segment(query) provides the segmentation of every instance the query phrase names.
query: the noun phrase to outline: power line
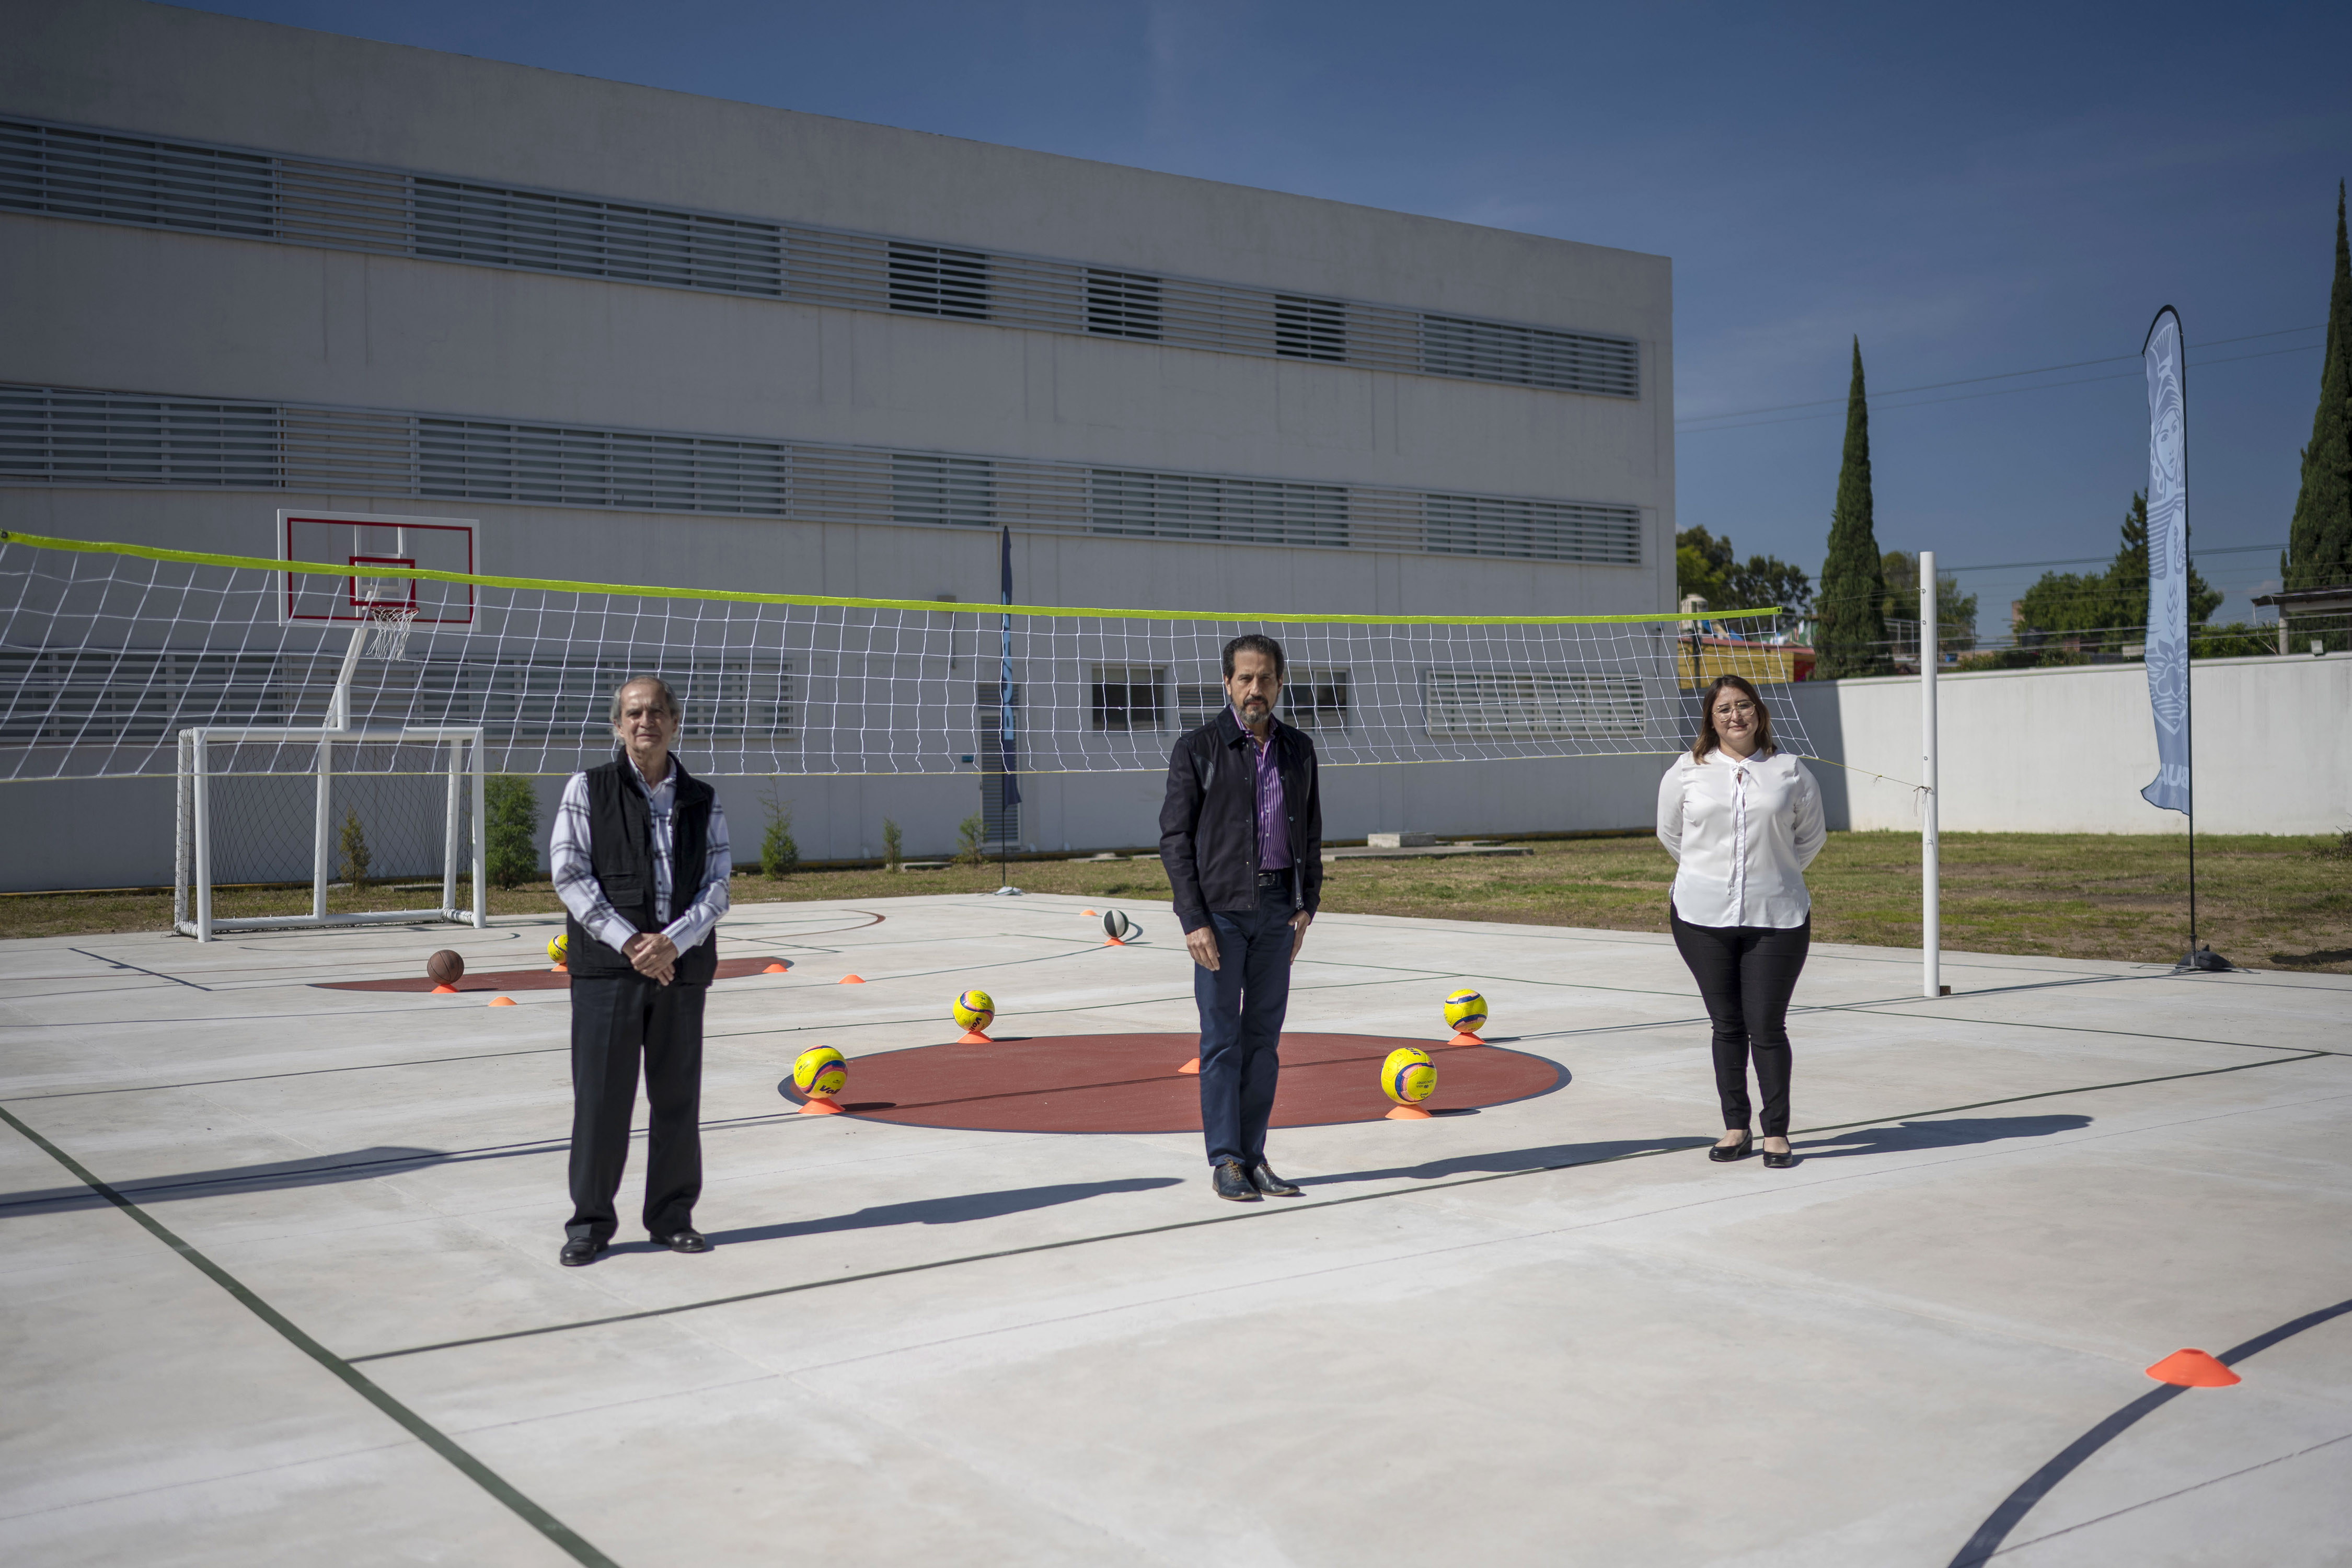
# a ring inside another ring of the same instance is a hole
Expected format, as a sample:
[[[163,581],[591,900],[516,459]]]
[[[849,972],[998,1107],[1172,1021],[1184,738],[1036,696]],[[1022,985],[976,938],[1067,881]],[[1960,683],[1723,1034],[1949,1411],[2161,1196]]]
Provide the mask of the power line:
[[[2084,361],[1902,388],[1882,390],[1872,396],[1876,397],[1892,397],[1921,392],[1937,390],[2111,363],[2140,361],[2140,354],[2129,354]],[[1842,395],[1837,397],[1690,416],[1688,420],[1676,422],[1678,429],[1689,425],[1747,417],[1757,415],[1845,405],[1847,398]],[[2199,347],[2213,347],[2325,329],[2326,322],[2312,326],[2275,331],[2213,341]],[[2121,376],[2084,378],[2079,382],[2054,384],[2059,385],[2082,384],[2091,381],[2125,378]],[[2237,356],[2209,363],[2219,363],[2266,356],[2256,355]],[[2301,345],[2272,353],[2301,352],[2302,348],[2319,345]],[[2004,391],[2028,391],[2039,388],[2016,388]],[[1929,402],[1951,401],[1937,398]]]

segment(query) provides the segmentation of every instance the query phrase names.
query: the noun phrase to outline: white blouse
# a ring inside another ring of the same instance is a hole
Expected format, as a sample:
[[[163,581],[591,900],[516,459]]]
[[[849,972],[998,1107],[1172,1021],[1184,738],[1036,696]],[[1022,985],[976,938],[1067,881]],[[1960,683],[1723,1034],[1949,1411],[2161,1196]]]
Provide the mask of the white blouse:
[[[1683,753],[1662,778],[1657,804],[1656,836],[1679,866],[1670,896],[1675,914],[1692,926],[1795,928],[1810,918],[1810,898],[1801,874],[1824,845],[1826,832],[1819,784],[1796,757],[1781,752],[1738,760],[1717,749],[1700,763]]]

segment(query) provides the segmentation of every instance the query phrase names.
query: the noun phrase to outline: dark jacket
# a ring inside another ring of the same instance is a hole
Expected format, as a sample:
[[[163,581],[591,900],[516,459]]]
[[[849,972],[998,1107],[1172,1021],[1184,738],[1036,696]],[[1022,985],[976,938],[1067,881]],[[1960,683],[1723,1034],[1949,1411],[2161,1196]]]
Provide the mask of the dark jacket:
[[[1257,908],[1254,742],[1228,706],[1214,720],[1182,735],[1172,749],[1160,821],[1160,853],[1173,892],[1174,910],[1187,933],[1209,924],[1211,911],[1235,912]],[[1322,875],[1318,765],[1313,743],[1306,734],[1276,720],[1270,731],[1288,821],[1293,907],[1311,913],[1318,909]]]
[[[656,892],[649,803],[642,787],[629,775],[635,767],[625,754],[613,763],[587,771],[591,862],[606,900],[639,931],[657,931],[663,927],[654,917]],[[671,813],[673,888],[669,909],[673,918],[698,898],[707,870],[709,825],[715,794],[710,785],[692,778],[673,757],[676,796]],[[575,918],[568,918],[567,967],[574,976],[636,973],[627,958],[590,935]],[[717,959],[715,931],[676,961],[673,983],[707,985],[714,976]]]

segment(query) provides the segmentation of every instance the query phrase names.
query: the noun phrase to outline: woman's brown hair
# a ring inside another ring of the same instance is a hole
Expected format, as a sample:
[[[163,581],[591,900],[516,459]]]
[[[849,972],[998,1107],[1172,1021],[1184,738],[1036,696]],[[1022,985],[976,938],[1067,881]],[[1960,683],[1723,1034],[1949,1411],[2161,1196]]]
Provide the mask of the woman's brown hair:
[[[1738,675],[1726,675],[1717,678],[1707,687],[1701,704],[1697,735],[1689,752],[1694,761],[1704,762],[1707,754],[1721,744],[1715,725],[1713,711],[1718,695],[1727,688],[1745,694],[1755,706],[1759,755],[1772,755],[1777,750],[1769,710],[1750,681]]]

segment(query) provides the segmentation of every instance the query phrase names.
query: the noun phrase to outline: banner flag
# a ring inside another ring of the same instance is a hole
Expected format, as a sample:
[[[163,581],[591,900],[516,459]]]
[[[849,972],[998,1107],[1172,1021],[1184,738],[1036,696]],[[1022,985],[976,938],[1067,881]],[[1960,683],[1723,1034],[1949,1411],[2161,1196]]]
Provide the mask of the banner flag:
[[[2141,793],[2152,806],[2194,815],[2189,723],[2189,680],[2188,526],[2185,488],[2185,375],[2181,326],[2176,310],[2168,305],[2158,311],[2143,348],[2150,424],[2147,514],[2148,593],[2145,662],[2158,743],[2158,774]]]

